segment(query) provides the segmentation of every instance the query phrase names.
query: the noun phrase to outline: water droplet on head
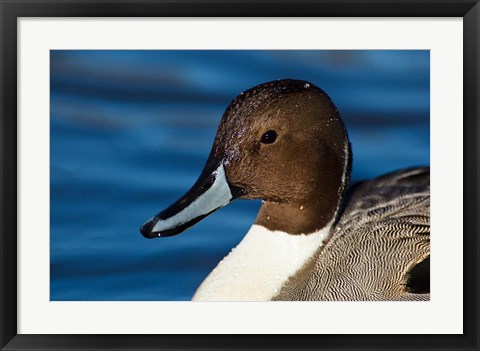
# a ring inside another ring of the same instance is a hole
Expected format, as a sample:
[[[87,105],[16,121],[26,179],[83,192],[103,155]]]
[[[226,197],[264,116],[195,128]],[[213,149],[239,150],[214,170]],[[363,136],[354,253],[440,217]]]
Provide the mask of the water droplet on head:
[[[309,82],[308,84],[307,82],[304,86],[304,88],[308,89],[310,86]]]

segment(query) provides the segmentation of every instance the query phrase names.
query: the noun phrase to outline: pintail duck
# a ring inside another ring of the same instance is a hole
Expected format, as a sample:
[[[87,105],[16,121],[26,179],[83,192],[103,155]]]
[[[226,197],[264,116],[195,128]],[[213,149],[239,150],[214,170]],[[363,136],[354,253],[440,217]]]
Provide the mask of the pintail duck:
[[[213,301],[320,300],[429,300],[430,227],[429,222],[429,168],[416,168],[400,171],[348,187],[352,160],[350,144],[345,127],[333,102],[325,92],[311,83],[297,80],[278,80],[253,87],[236,97],[223,114],[210,155],[200,176],[191,189],[175,203],[146,222],[139,230],[147,238],[165,237],[178,234],[235,199],[263,199],[257,219],[242,241],[218,265],[203,282],[194,295],[193,300]]]

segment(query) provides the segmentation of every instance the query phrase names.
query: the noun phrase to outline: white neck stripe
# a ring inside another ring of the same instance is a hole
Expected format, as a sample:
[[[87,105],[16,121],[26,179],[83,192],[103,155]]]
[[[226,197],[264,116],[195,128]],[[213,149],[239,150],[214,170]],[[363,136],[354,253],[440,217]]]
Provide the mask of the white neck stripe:
[[[221,261],[200,286],[192,299],[196,301],[263,301],[270,300],[278,293],[285,282],[299,271],[329,236],[332,222],[327,227],[309,235],[293,235],[279,231],[271,231],[261,225],[253,225],[247,234],[237,247]]]

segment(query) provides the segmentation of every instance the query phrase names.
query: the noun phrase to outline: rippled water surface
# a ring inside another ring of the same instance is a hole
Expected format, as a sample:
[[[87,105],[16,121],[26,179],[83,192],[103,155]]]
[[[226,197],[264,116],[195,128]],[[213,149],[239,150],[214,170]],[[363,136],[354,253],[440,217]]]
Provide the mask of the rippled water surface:
[[[220,117],[231,100],[243,90],[263,82],[281,78],[292,78],[308,80],[324,89],[335,102],[347,126],[353,147],[353,179],[358,180],[408,166],[429,164],[429,51],[51,51],[51,300],[189,300],[200,283],[226,253],[239,242],[254,220],[260,205],[259,201],[237,201],[212,215],[181,235],[148,241],[139,234],[138,228],[147,219],[174,201],[194,183],[206,161]]]

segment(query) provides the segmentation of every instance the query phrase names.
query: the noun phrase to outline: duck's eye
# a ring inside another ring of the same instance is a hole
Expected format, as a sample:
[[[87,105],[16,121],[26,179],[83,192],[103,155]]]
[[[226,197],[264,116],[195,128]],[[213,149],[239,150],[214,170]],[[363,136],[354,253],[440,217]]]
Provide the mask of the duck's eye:
[[[273,130],[269,130],[263,134],[261,138],[261,142],[265,144],[270,144],[275,142],[277,137],[277,133]]]

